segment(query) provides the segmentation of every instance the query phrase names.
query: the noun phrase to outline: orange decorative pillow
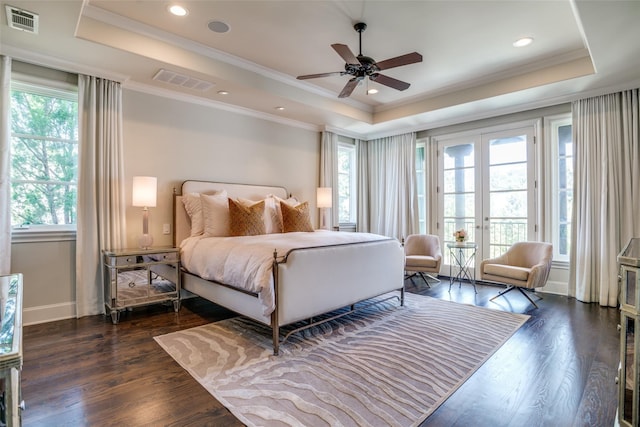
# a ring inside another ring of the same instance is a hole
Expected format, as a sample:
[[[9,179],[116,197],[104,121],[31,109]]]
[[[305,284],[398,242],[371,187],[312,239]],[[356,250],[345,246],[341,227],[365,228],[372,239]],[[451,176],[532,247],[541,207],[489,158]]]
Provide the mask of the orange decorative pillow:
[[[228,199],[230,219],[230,236],[247,236],[265,234],[265,225],[263,219],[265,205],[264,201],[260,201],[250,206],[246,206],[230,198]]]
[[[283,232],[313,232],[314,230],[310,219],[308,202],[304,202],[294,207],[284,202],[280,202],[281,212],[282,210],[283,226]]]

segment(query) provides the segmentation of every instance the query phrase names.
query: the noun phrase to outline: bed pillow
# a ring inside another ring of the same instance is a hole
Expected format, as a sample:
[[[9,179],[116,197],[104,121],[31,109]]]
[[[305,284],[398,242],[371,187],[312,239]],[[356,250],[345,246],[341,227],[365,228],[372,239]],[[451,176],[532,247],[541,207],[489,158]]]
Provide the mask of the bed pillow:
[[[275,198],[271,196],[267,196],[264,200],[264,213],[263,220],[265,227],[265,234],[282,233],[282,223],[281,216],[278,215],[279,202],[277,202]],[[242,204],[247,207],[257,203],[256,201],[238,197],[237,200]]]
[[[283,233],[292,232],[313,232],[314,230],[311,224],[309,212],[308,202],[304,202],[299,204],[294,207],[285,202],[281,201],[280,204],[282,213],[283,225]]]
[[[290,197],[286,199],[283,199],[275,195],[269,194],[265,200],[270,200],[273,204],[275,208],[275,211],[273,219],[274,225],[274,233],[279,233],[283,232],[283,223],[282,210],[280,204],[282,201],[290,206],[295,206],[299,204],[299,201],[294,197]]]
[[[204,223],[202,209],[202,205],[200,197],[200,193],[189,193],[182,196],[182,201],[190,220],[191,227],[190,236],[196,236],[204,234]]]
[[[204,227],[204,235],[208,237],[222,237],[229,236],[229,215],[228,198],[226,190],[212,195],[202,194],[200,196],[201,201]]]
[[[265,208],[264,200],[251,204],[249,207],[239,201],[229,198],[228,201],[230,224],[230,236],[248,236],[265,234],[264,214]]]

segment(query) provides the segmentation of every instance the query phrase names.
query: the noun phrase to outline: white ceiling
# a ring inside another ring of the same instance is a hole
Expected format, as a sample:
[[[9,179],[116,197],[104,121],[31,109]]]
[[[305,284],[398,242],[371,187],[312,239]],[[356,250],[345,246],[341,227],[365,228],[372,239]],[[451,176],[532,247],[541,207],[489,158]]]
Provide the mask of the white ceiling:
[[[121,80],[128,87],[206,103],[314,129],[327,128],[362,137],[424,129],[569,101],[580,97],[640,86],[640,1],[554,0],[388,1],[273,1],[176,1],[190,11],[186,17],[176,17],[166,12],[170,1],[66,0],[28,1],[12,0],[8,4],[39,14],[40,26],[38,35],[10,29],[2,11],[0,52],[21,60]],[[369,81],[368,86],[380,89],[377,95],[366,95],[367,82],[356,88],[351,97],[343,100],[336,97],[350,76],[336,76],[300,81],[295,76],[343,70],[344,62],[330,44],[346,44],[358,55],[358,35],[352,26],[359,21],[368,24],[362,36],[362,53],[378,61],[416,51],[425,59],[420,63],[385,70],[382,74],[411,83],[410,88],[402,92]],[[213,88],[202,92],[152,80],[160,68],[214,83]],[[210,31],[206,25],[213,20],[226,22],[231,30],[223,34]],[[533,36],[534,44],[524,48],[514,48],[511,43],[522,36]],[[230,91],[228,95],[217,94],[221,90]]]

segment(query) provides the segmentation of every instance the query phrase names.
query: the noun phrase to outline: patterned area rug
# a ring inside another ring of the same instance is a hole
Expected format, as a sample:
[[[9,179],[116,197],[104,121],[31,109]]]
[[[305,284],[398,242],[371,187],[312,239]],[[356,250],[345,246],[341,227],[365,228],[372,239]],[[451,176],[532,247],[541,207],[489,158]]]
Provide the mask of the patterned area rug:
[[[157,337],[156,341],[185,369],[241,421],[249,426],[414,426],[424,420],[472,374],[527,320],[528,316],[465,305],[413,294],[406,294],[405,306],[400,308],[396,299],[335,320],[305,332],[292,335],[281,347],[280,356],[273,356],[270,329],[242,317],[234,318]]]

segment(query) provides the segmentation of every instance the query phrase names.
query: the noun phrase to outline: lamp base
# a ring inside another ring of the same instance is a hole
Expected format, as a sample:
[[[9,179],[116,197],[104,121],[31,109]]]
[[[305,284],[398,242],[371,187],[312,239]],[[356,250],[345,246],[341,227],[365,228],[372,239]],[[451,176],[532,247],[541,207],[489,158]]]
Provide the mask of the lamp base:
[[[139,241],[139,247],[143,249],[148,249],[152,246],[153,242],[153,237],[149,234],[144,234],[140,236]]]

